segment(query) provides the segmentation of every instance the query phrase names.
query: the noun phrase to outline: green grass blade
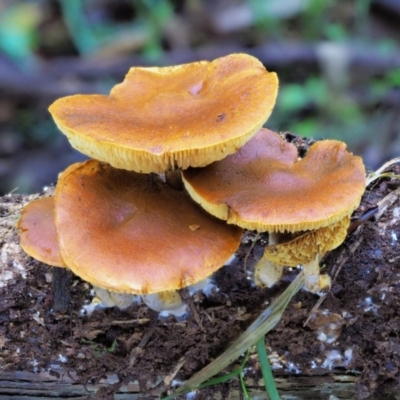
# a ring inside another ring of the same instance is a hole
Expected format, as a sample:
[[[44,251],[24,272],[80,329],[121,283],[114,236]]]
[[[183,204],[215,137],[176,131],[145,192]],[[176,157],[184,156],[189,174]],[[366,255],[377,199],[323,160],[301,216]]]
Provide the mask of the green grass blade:
[[[241,387],[243,396],[245,400],[251,400],[246,387],[243,374],[243,370],[239,375]]]
[[[225,382],[238,376],[242,372],[242,368],[238,368],[233,371],[225,375],[208,380],[210,381],[205,382],[199,386],[196,390],[199,389],[206,388],[206,387],[215,385],[221,383]],[[171,400],[177,397],[182,394],[183,394],[187,393],[193,390],[189,389],[185,391],[177,393],[177,392],[162,398],[162,400]]]
[[[225,382],[238,376],[239,376],[241,381],[244,394],[246,400],[249,398],[246,387],[243,387],[244,383],[242,375],[244,367],[247,362],[250,355],[250,350],[248,350],[240,366],[233,371],[229,373],[222,376],[211,379],[201,384],[197,389],[201,389],[210,386]],[[166,397],[162,398],[162,400],[171,400],[182,394],[188,393],[192,390],[190,389],[183,393],[181,392],[172,394]]]
[[[246,364],[250,355],[250,349],[248,349],[247,353],[243,360],[241,364],[239,376],[241,386],[243,394],[245,400],[251,400],[250,398],[245,384],[243,371]]]
[[[400,157],[398,157],[391,160],[390,160],[384,164],[377,170],[373,172],[372,172],[367,176],[366,185],[367,186],[374,181],[382,177],[386,177],[397,178],[398,176],[392,173],[384,173],[385,170],[391,166],[397,163],[400,163]]]
[[[272,371],[266,351],[265,347],[264,336],[258,340],[256,345],[257,349],[258,357],[260,362],[262,374],[264,379],[264,384],[268,395],[270,400],[280,400],[279,394],[277,390]]]
[[[280,296],[271,303],[271,304],[227,350],[199,372],[194,375],[179,388],[175,393],[178,394],[198,388],[200,384],[206,381],[224,369],[248,349],[252,346],[256,344],[259,339],[265,336],[265,334],[275,327],[292,297],[298,292],[303,285],[304,281],[304,276],[302,271],[296,278]]]

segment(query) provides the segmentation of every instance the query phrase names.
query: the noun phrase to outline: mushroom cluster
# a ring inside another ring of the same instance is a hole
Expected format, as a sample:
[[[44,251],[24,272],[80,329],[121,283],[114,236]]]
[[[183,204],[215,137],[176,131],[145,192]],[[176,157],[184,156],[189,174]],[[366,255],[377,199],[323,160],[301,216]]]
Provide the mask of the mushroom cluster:
[[[123,82],[115,86],[109,95],[78,95],[61,98],[51,105],[49,110],[60,130],[66,135],[73,146],[94,159],[70,166],[59,177],[54,198],[41,199],[26,206],[18,224],[23,249],[33,257],[50,265],[69,268],[77,275],[95,286],[96,294],[108,302],[114,293],[138,294],[152,308],[158,310],[185,309],[176,290],[202,281],[223,265],[239,247],[242,231],[240,227],[227,224],[207,213],[193,201],[185,191],[176,189],[163,180],[168,173],[193,166],[204,166],[232,154],[255,134],[269,117],[276,99],[278,84],[276,74],[268,72],[258,60],[245,54],[234,54],[209,62],[205,61],[165,68],[131,68]]]
[[[123,82],[115,86],[109,95],[76,95],[58,99],[49,109],[57,125],[74,147],[94,159],[72,165],[60,175],[54,198],[41,199],[26,206],[18,223],[23,249],[35,258],[50,265],[69,268],[77,275],[95,286],[97,295],[109,298],[121,293],[141,295],[146,304],[158,311],[165,309],[185,310],[177,290],[202,281],[223,265],[238,248],[243,228],[269,233],[269,245],[255,269],[256,284],[271,286],[280,279],[283,266],[304,265],[306,290],[317,292],[329,286],[329,277],[319,275],[319,261],[326,252],[340,245],[345,238],[351,214],[360,202],[365,183],[365,171],[361,159],[348,152],[344,143],[330,140],[317,142],[301,160],[296,148],[276,134],[262,127],[272,111],[277,95],[278,81],[275,73],[268,72],[258,60],[246,54],[233,54],[215,60],[161,68],[131,68]],[[184,184],[184,189],[169,181],[171,173]]]
[[[154,304],[158,300],[161,305],[151,308],[185,311],[180,298],[176,290],[198,282],[206,278],[223,265],[239,245],[242,231],[239,227],[227,225],[209,215],[196,205],[186,193],[172,188],[155,175],[148,175],[117,169],[96,160],[90,160],[85,162],[74,164],[66,169],[59,178],[54,197],[43,198],[26,205],[18,224],[21,232],[21,244],[24,250],[35,258],[50,265],[61,267],[67,266],[78,276],[94,285],[97,296],[103,300],[109,294],[100,289],[106,289],[113,292],[143,295],[144,302]]]
[[[282,276],[282,266],[296,266],[301,263],[304,269],[306,289],[312,292],[318,292],[330,286],[330,277],[319,275],[319,261],[326,252],[339,246],[345,239],[350,221],[350,215],[360,203],[365,186],[365,169],[361,159],[347,151],[344,142],[329,140],[320,141],[311,146],[304,158],[299,159],[296,147],[292,144],[285,141],[275,133],[263,128],[235,154],[201,169],[189,168],[183,172],[184,184],[191,197],[212,215],[243,228],[269,233],[269,243],[262,258],[255,267],[255,283],[271,286]]]

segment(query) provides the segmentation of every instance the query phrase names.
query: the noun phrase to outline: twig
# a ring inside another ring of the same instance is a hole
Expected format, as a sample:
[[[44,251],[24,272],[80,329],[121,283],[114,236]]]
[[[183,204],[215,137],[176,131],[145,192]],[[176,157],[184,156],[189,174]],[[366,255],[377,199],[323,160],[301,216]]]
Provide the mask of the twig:
[[[246,274],[247,270],[247,262],[248,258],[250,255],[256,243],[260,236],[260,234],[258,231],[249,249],[248,250],[244,259],[244,271]]]
[[[399,188],[391,192],[377,203],[378,208],[379,206],[379,211],[377,212],[375,216],[376,220],[380,219],[381,216],[386,212],[387,208],[394,204],[399,198],[400,196],[400,188]]]
[[[303,325],[303,327],[306,327],[313,314],[317,311],[322,303],[325,299],[327,295],[325,292],[317,301],[309,313],[307,318]]]
[[[248,49],[238,45],[223,46],[213,45],[194,50],[186,49],[178,50],[165,53],[160,59],[150,61],[140,55],[113,57],[108,60],[89,59],[83,59],[75,57],[53,59],[34,72],[26,73],[0,59],[0,89],[6,90],[11,94],[50,98],[55,98],[75,93],[104,93],[104,86],[92,81],[111,77],[121,80],[131,66],[172,65],[201,60],[211,60],[230,53],[245,52],[258,58],[269,68],[288,67],[295,65],[319,65],[319,59],[317,54],[318,44],[314,46],[297,43],[277,42]],[[350,67],[362,67],[364,72],[383,72],[400,66],[400,57],[398,53],[383,55],[374,48],[367,47],[356,49],[348,47]],[[92,82],[88,82],[89,78]]]
[[[144,335],[138,345],[138,346],[133,349],[130,354],[129,367],[132,367],[136,362],[138,357],[139,357],[144,353],[144,349],[151,337],[154,333],[157,327],[157,319],[158,313],[152,318],[152,322],[149,328],[149,329]]]
[[[71,272],[66,268],[62,268],[56,267],[52,269],[52,278],[53,300],[53,310],[56,312],[65,313],[68,309],[71,297],[71,292],[70,294],[71,286]]]
[[[163,381],[165,386],[166,387],[170,387],[171,384],[173,380],[177,374],[186,362],[186,357],[182,357],[174,368],[171,373],[164,377]]]

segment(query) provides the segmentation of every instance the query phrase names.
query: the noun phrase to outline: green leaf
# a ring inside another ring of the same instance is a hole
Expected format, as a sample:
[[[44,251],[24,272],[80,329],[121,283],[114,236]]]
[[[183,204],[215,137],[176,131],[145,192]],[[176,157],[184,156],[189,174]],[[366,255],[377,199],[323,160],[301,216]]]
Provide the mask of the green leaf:
[[[280,399],[273,376],[272,371],[266,351],[265,346],[264,337],[261,337],[256,344],[258,356],[260,362],[262,374],[264,379],[264,384],[270,400],[280,400]]]

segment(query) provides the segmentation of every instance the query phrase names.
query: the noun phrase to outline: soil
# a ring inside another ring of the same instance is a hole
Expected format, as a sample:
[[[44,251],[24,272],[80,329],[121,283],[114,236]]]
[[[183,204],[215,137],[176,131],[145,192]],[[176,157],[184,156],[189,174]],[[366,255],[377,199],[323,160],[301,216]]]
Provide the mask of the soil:
[[[187,319],[161,318],[143,304],[133,304],[125,310],[115,308],[97,309],[89,315],[82,315],[83,306],[89,304],[93,296],[90,285],[69,273],[37,262],[22,252],[15,226],[22,206],[33,199],[52,192],[51,186],[44,194],[29,196],[10,194],[0,198],[0,392],[5,399],[33,387],[23,386],[21,382],[37,385],[40,380],[57,385],[45,397],[56,398],[151,399],[192,375],[225,350],[246,328],[274,298],[278,296],[296,275],[296,271],[286,271],[283,280],[271,289],[256,288],[252,283],[249,272],[260,257],[268,235],[260,235],[244,269],[244,259],[255,236],[255,232],[246,232],[233,264],[220,269],[214,277],[217,288],[209,296],[199,293],[190,298],[184,289],[181,294],[189,303],[191,311]],[[302,291],[294,297],[276,328],[267,335],[266,341],[278,386],[282,388],[282,382],[308,382],[310,394],[316,382],[334,382],[339,379],[352,385],[347,398],[394,398],[390,394],[399,389],[400,369],[400,180],[380,180],[367,190],[360,206],[354,215],[353,231],[342,246],[329,254],[323,261],[326,270],[333,278],[332,288],[317,308],[318,296]],[[196,399],[226,398],[241,386],[236,379],[196,393]],[[246,369],[246,383],[251,390],[260,392],[261,375],[256,357],[252,354]],[[302,153],[310,143],[287,133],[286,138],[297,143]],[[370,210],[377,212],[361,223],[358,219]],[[60,394],[61,383],[70,384],[68,393]],[[26,398],[42,398],[38,385],[35,393]],[[329,393],[322,397],[311,395],[297,398],[328,398]],[[19,388],[10,384],[19,380]],[[139,397],[127,397],[129,391]],[[80,392],[78,386],[87,391]]]

